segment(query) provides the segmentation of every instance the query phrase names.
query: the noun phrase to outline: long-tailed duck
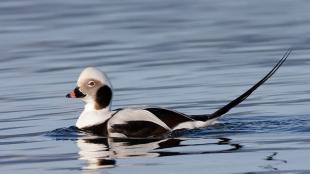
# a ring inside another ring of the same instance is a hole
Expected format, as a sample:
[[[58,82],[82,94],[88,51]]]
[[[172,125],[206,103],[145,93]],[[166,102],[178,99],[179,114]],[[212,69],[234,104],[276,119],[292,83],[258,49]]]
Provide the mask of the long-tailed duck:
[[[82,71],[77,82],[77,87],[66,96],[69,98],[80,98],[86,103],[83,111],[77,120],[76,125],[79,129],[94,133],[95,134],[110,137],[131,137],[136,138],[165,137],[175,130],[199,128],[208,126],[221,116],[240,103],[244,100],[255,90],[271,77],[285,61],[291,52],[290,48],[269,73],[265,76],[253,86],[241,95],[213,113],[212,114],[194,115],[187,115],[176,111],[158,107],[120,108],[122,109],[111,110],[111,102],[113,93],[111,84],[106,74],[93,67],[88,67]]]

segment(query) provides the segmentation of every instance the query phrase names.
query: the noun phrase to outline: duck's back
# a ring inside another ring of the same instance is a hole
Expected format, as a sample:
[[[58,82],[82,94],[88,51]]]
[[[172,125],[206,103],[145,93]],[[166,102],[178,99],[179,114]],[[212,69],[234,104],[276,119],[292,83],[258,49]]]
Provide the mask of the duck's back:
[[[130,108],[120,109],[115,112],[108,122],[108,128],[109,136],[116,137],[160,137],[165,136],[172,131],[176,127],[181,124],[187,122],[191,122],[196,121],[186,115],[175,111],[162,108],[154,107],[146,107],[142,108]]]

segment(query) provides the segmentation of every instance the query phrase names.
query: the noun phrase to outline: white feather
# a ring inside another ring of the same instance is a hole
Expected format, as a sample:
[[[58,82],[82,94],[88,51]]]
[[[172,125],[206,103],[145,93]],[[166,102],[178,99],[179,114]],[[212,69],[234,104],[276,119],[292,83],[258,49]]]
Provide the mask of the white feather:
[[[112,112],[109,111],[109,108],[106,108],[99,110],[94,109],[94,103],[91,102],[86,104],[84,109],[80,116],[79,117],[76,123],[76,126],[81,129],[92,126],[97,125],[103,123],[108,119],[111,117]]]
[[[142,109],[128,108],[123,110],[122,110],[115,114],[109,121],[108,126],[108,130],[111,129],[113,124],[125,124],[129,121],[147,121],[152,122],[168,130],[171,130],[166,124],[153,114],[150,112]]]
[[[84,69],[81,73],[77,82],[78,87],[79,86],[83,85],[79,83],[83,82],[84,82],[84,81],[89,79],[90,78],[95,79],[99,81],[103,84],[108,85],[106,86],[112,87],[110,81],[108,79],[107,75],[99,70],[95,68],[91,67],[87,67],[89,68]]]
[[[174,126],[173,131],[175,130],[182,129],[188,129],[201,128],[206,127],[214,123],[214,121],[218,118],[214,118],[216,119],[213,119],[205,121],[191,121],[185,122],[178,124],[175,128]]]

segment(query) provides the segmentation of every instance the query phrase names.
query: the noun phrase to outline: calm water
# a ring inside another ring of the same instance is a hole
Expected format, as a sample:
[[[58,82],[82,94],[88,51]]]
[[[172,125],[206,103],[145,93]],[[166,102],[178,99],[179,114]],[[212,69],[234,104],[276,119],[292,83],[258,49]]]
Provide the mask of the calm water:
[[[179,0],[169,1],[161,0],[153,1],[135,0],[131,1],[75,0],[1,0],[0,5],[0,72],[1,85],[0,90],[0,164],[1,172],[6,174],[27,173],[119,173],[150,173],[234,173],[310,173],[310,87],[310,1],[303,0],[295,1],[283,0],[191,1]],[[190,114],[210,113],[223,105],[243,92],[268,72],[288,47],[293,47],[294,51],[288,60],[272,78],[239,107],[234,109],[213,126],[208,128],[182,132],[176,138],[163,140],[137,140],[133,141],[105,139],[77,131],[73,126],[84,105],[79,101],[65,99],[65,94],[74,87],[79,73],[85,66],[96,66],[108,73],[115,90],[113,108],[131,105],[145,104],[166,107]]]

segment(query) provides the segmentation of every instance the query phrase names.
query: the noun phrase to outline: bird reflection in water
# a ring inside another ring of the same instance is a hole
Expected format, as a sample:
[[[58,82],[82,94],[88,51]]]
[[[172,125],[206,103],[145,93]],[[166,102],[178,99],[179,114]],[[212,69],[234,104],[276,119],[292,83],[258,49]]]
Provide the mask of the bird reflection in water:
[[[227,153],[235,151],[241,148],[242,146],[238,144],[231,143],[231,140],[227,138],[207,139],[189,138],[179,138],[157,139],[137,139],[93,138],[88,139],[77,139],[77,145],[80,150],[79,152],[80,160],[86,160],[87,163],[83,170],[93,170],[101,168],[113,167],[116,166],[116,162],[117,158],[134,157],[161,157],[166,156],[187,155],[202,154],[223,153]]]

